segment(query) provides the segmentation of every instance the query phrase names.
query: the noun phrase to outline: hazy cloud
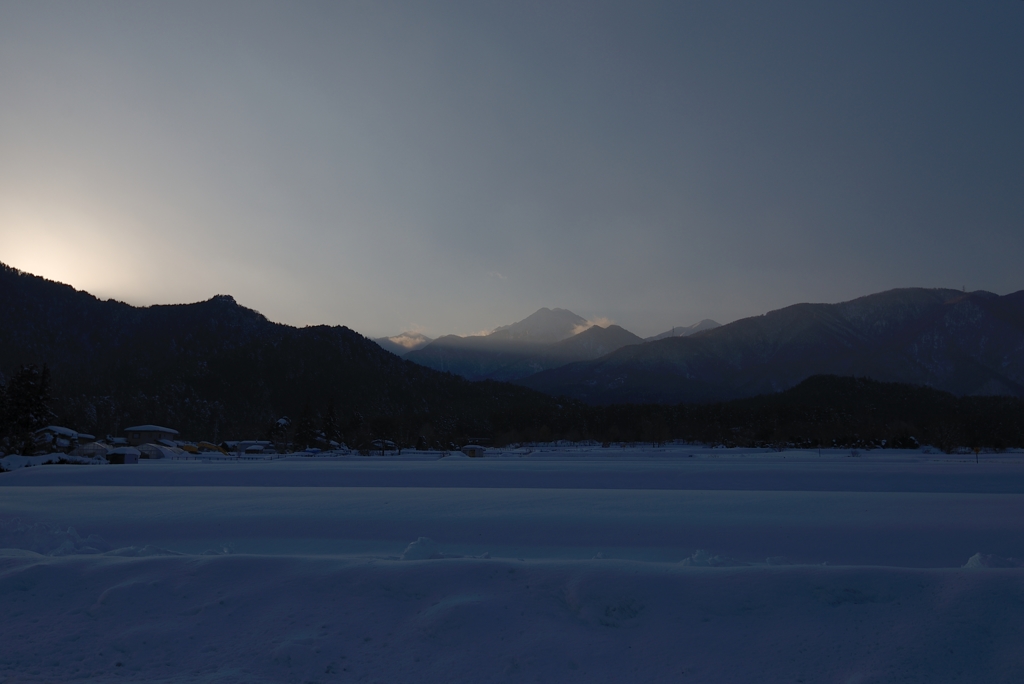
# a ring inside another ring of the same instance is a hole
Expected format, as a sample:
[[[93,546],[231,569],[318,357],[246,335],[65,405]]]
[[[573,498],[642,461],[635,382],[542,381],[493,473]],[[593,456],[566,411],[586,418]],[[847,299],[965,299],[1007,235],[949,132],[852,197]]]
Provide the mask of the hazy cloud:
[[[575,335],[585,331],[596,325],[604,328],[614,324],[614,321],[606,317],[599,317],[585,321],[586,323],[578,325],[573,328],[572,334]]]
[[[416,346],[422,343],[424,337],[422,334],[409,331],[396,336],[389,337],[387,339],[395,344],[407,349],[411,349]]]

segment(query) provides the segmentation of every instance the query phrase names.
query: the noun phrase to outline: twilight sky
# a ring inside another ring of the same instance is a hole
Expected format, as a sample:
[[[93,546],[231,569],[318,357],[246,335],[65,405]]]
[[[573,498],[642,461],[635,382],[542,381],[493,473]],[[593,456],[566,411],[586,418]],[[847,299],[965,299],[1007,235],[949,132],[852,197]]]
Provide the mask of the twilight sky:
[[[802,301],[835,302],[903,285],[984,289],[1003,294],[1024,288],[1024,3],[1018,0],[839,2],[434,2],[4,2],[0,3],[0,261],[92,292],[141,305],[198,301],[223,292],[272,319],[293,324],[343,324],[372,337],[414,328],[430,334],[471,333],[521,319],[541,306],[564,307],[589,318],[606,317],[644,336],[709,317],[724,322]]]

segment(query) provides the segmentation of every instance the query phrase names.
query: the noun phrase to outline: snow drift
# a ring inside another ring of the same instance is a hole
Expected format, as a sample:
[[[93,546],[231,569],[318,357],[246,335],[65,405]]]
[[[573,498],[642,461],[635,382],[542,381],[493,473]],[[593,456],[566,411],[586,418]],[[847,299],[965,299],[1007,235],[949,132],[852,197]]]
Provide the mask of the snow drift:
[[[58,465],[23,468],[0,477],[0,681],[303,682],[389,681],[404,682],[618,682],[631,681],[757,682],[1020,681],[1024,675],[1019,646],[1024,635],[1024,515],[1024,465],[1019,454],[1005,454],[987,464],[919,452],[811,459],[805,453],[742,454],[688,447],[684,451],[620,452],[615,459],[576,450],[456,461],[421,456],[224,463],[159,460],[98,468]]]

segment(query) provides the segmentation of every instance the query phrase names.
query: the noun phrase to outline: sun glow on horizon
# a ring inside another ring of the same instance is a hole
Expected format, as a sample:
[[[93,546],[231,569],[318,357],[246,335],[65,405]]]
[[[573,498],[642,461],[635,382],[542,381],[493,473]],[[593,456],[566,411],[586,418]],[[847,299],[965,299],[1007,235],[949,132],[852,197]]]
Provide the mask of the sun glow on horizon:
[[[204,301],[217,294],[230,294],[242,305],[256,310],[275,321],[299,326],[325,323],[309,315],[294,315],[295,302],[303,300],[303,289],[284,274],[272,268],[253,269],[246,260],[222,256],[215,258],[192,243],[183,243],[137,227],[123,217],[97,217],[97,212],[63,210],[14,202],[0,195],[0,263],[27,273],[67,285],[103,300],[113,299],[141,307]]]
[[[33,211],[27,208],[17,208],[5,203],[0,205],[0,261],[11,267],[87,291],[99,297],[124,298],[125,294],[132,292],[141,275],[139,263],[128,258],[110,231],[102,229],[100,222],[73,213],[56,210]]]

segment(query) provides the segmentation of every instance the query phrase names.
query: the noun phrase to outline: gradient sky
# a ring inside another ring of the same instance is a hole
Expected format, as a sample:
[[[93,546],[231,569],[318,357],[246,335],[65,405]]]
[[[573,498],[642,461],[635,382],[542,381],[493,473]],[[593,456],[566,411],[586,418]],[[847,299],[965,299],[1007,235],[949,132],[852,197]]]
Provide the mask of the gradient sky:
[[[520,319],[542,306],[568,308],[586,317],[606,317],[644,336],[709,317],[724,322],[802,301],[835,302],[903,285],[984,289],[1003,294],[1024,288],[1024,2],[1016,0],[897,2],[468,2],[464,3],[46,2],[0,2],[0,261],[104,296],[140,304],[198,301],[223,292],[279,322],[343,324],[372,337],[414,328],[431,335],[476,332]]]

